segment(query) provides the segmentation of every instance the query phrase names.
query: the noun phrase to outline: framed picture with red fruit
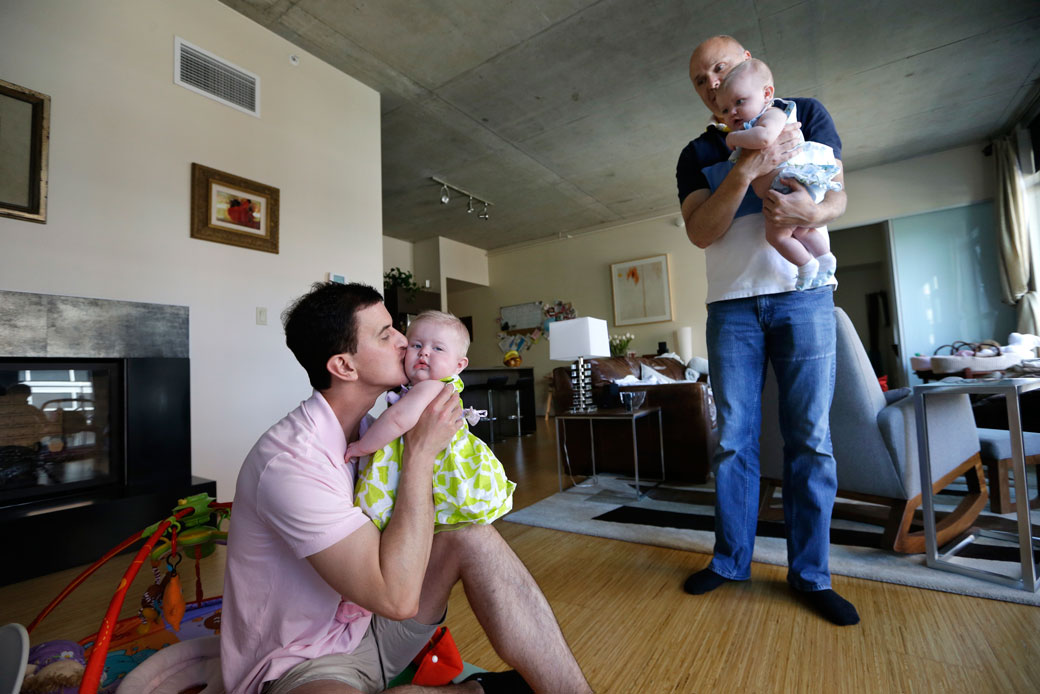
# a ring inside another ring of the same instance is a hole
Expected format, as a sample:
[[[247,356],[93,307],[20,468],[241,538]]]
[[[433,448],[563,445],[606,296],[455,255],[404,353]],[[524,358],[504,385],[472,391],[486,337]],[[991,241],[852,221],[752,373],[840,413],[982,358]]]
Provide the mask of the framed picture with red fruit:
[[[277,254],[279,250],[279,189],[274,187],[198,164],[193,162],[191,194],[191,237]]]
[[[672,320],[673,315],[670,283],[668,254],[611,264],[611,280],[614,314],[614,325],[619,326],[668,321]]]

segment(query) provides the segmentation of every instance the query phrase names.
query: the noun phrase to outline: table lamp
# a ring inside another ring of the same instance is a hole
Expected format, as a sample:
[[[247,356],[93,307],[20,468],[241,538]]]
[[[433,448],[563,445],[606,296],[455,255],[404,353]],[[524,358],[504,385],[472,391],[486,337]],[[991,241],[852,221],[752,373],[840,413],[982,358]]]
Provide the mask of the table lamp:
[[[585,413],[597,411],[591,397],[591,366],[583,360],[593,357],[606,357],[610,355],[609,341],[606,320],[585,317],[550,323],[549,329],[550,349],[550,359],[562,361],[578,361],[571,365],[571,380],[575,396],[569,413]]]

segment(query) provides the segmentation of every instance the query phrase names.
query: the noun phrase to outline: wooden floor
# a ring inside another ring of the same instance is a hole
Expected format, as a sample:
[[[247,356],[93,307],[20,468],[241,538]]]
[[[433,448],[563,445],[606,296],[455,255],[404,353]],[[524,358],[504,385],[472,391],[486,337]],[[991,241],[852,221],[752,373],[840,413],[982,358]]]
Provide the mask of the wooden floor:
[[[689,573],[708,564],[704,555],[498,522],[499,529],[542,586],[581,665],[598,693],[786,692],[968,692],[972,694],[1040,691],[1040,608],[834,576],[834,587],[857,606],[863,621],[857,627],[834,627],[790,599],[781,567],[753,564],[752,581],[695,597],[684,594],[680,585]],[[496,443],[493,447],[518,487],[513,501],[519,509],[557,491],[552,425],[540,420],[537,435]],[[80,638],[95,630],[129,558],[120,557],[85,584],[32,634],[33,643],[56,638]],[[0,624],[15,620],[25,624],[79,572],[71,570],[0,588]],[[488,669],[503,669],[457,587],[449,607],[449,625],[465,660]],[[206,595],[220,592],[223,554],[203,562]],[[128,594],[140,596],[151,577],[141,577]],[[123,610],[128,617],[139,608],[133,596]],[[182,566],[188,593],[192,583]]]

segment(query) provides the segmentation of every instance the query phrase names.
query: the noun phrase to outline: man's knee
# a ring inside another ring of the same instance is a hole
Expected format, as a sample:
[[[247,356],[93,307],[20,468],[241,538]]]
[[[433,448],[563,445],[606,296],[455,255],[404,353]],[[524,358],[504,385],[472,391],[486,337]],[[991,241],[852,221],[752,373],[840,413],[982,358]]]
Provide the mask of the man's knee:
[[[438,533],[434,538],[434,552],[456,568],[460,576],[470,569],[488,569],[499,566],[510,566],[521,561],[494,527],[490,525],[473,524],[460,529]]]
[[[496,529],[492,525],[476,524],[471,524],[464,527],[438,533],[434,537],[434,548],[441,547],[454,550],[461,549],[472,551],[478,549],[488,549],[496,545],[504,544]]]

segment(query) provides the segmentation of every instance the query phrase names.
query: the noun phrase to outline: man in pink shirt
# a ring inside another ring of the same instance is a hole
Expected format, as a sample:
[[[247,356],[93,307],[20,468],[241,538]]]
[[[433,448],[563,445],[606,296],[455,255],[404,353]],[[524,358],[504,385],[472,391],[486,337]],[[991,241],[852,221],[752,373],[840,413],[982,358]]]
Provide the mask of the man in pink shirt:
[[[433,536],[432,469],[435,455],[446,446],[463,421],[458,397],[448,384],[408,434],[394,514],[382,534],[353,503],[356,466],[344,460],[347,442],[358,439],[371,420],[366,415],[383,392],[406,381],[402,363],[407,341],[395,329],[378,293],[365,285],[318,284],[284,313],[287,344],[308,374],[315,393],[263,435],[244,461],[237,483],[229,538],[220,652],[224,682],[230,694],[299,694],[379,692],[408,664],[444,619],[451,587],[461,579],[472,607],[498,654],[517,671],[481,674],[463,683],[428,691],[485,692],[591,692],[539,587],[493,526],[474,526]],[[408,687],[398,691],[423,692],[428,688]]]

